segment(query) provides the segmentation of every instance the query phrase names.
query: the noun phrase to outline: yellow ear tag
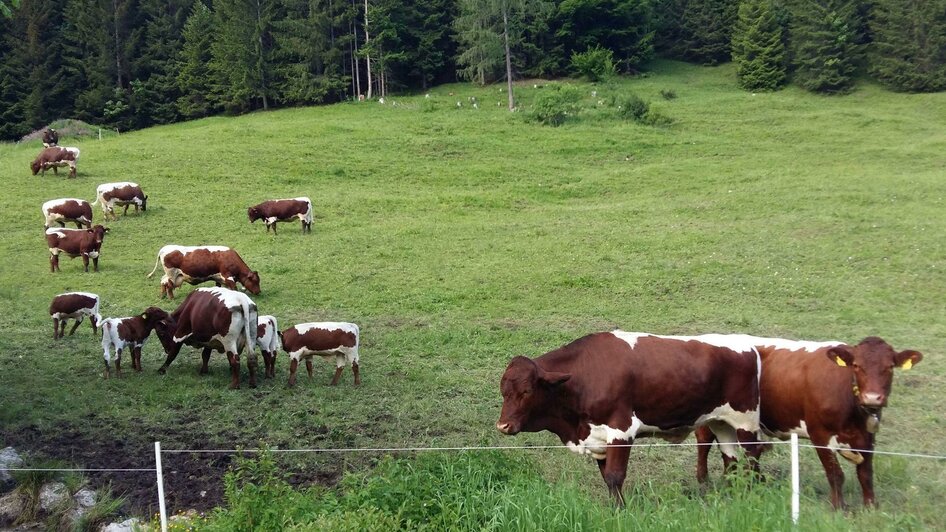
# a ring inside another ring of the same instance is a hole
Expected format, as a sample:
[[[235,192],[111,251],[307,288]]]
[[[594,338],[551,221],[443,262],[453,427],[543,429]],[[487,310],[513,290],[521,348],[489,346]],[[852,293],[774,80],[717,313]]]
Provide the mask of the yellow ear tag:
[[[839,366],[844,367],[848,366],[847,365],[841,357],[836,357],[836,362]]]
[[[913,365],[912,361],[913,360],[908,358],[901,366],[901,369],[905,370],[909,370],[912,366]]]

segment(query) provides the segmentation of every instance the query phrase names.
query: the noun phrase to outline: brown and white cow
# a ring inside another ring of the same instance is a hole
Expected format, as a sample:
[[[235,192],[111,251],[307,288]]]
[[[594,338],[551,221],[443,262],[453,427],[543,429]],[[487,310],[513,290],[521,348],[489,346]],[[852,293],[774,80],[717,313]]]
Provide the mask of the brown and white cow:
[[[163,375],[184,344],[202,348],[202,364],[199,374],[207,374],[211,350],[226,353],[231,369],[231,389],[238,389],[240,385],[240,353],[246,347],[250,387],[255,388],[257,364],[255,349],[257,338],[258,312],[255,303],[243,293],[225,288],[215,287],[211,288],[200,288],[190,293],[176,310],[155,325],[155,331],[165,350],[167,358],[158,371]]]
[[[787,440],[792,433],[811,440],[825,470],[831,491],[831,502],[836,509],[844,508],[843,491],[844,475],[835,453],[855,464],[865,506],[876,505],[873,483],[872,463],[875,434],[879,429],[882,411],[890,397],[894,368],[909,369],[924,358],[920,352],[909,350],[897,352],[885,341],[877,337],[867,337],[854,347],[838,342],[809,342],[733,335],[746,338],[757,346],[762,360],[761,389],[761,428],[766,435]],[[705,432],[697,432],[699,444],[697,476],[701,483],[707,476],[707,461],[712,435]]]
[[[117,376],[121,378],[121,371],[120,364],[123,350],[128,347],[131,352],[133,365],[133,369],[138,372],[142,371],[141,362],[141,350],[155,326],[158,322],[168,317],[168,313],[157,307],[149,307],[142,314],[130,317],[118,318],[108,318],[99,322],[103,332],[102,342],[104,361],[105,365],[104,378],[108,379],[110,375],[110,349],[116,349],[115,367]]]
[[[360,384],[358,347],[360,342],[359,328],[356,324],[344,322],[309,322],[295,325],[281,332],[280,337],[283,347],[290,359],[290,374],[288,385],[293,387],[296,382],[296,372],[300,358],[305,358],[309,378],[313,378],[312,356],[335,357],[336,371],[330,384],[336,386],[346,364],[351,365],[355,386]]]
[[[51,146],[53,147],[44,148],[31,164],[31,169],[33,176],[41,172],[45,176],[45,171],[51,167],[58,176],[58,167],[63,167],[68,166],[70,169],[70,177],[76,177],[76,165],[81,151],[75,147],[67,147]]]
[[[51,228],[44,231],[50,253],[50,262],[51,272],[60,271],[59,262],[59,254],[65,254],[71,258],[82,257],[85,272],[89,272],[89,258],[93,259],[94,271],[98,272],[98,261],[105,234],[110,230],[101,225],[96,225],[89,229]]]
[[[62,198],[60,199],[50,200],[44,203],[41,208],[44,218],[44,229],[51,227],[54,223],[58,223],[60,227],[64,227],[66,222],[74,222],[79,229],[84,225],[88,228],[92,228],[92,212],[91,205],[85,200],[74,198]]]
[[[603,478],[616,502],[623,507],[622,486],[626,476],[631,443],[638,437],[655,436],[675,442],[683,441],[697,426],[708,425],[732,455],[739,444],[748,451],[755,452],[759,417],[758,353],[753,349],[734,349],[680,336],[661,336],[616,330],[588,335],[534,359],[518,356],[511,360],[501,380],[503,404],[497,428],[506,435],[547,430],[554,433],[572,450],[595,458]]]
[[[73,335],[85,316],[89,316],[92,330],[97,334],[97,325],[102,319],[99,312],[100,298],[96,294],[84,292],[70,292],[56,295],[52,300],[49,311],[54,327],[54,339],[64,338],[67,319],[74,319],[75,323],[69,334]]]
[[[224,246],[190,246],[166,245],[159,250],[155,267],[148,275],[149,278],[153,276],[159,265],[163,267],[165,274],[161,280],[161,296],[166,295],[173,299],[173,291],[185,282],[194,285],[213,280],[218,286],[222,285],[231,289],[236,289],[236,282],[240,283],[250,292],[255,295],[260,294],[260,280],[258,272],[250,270],[246,264],[236,251]]]
[[[301,221],[303,233],[311,232],[313,213],[311,200],[307,197],[297,197],[299,198],[270,200],[248,208],[248,219],[252,224],[257,220],[262,219],[266,225],[267,231],[271,228],[276,235],[276,223],[292,221],[297,218]]]
[[[270,315],[263,315],[258,317],[257,340],[257,344],[260,349],[264,359],[265,370],[264,377],[275,378],[275,360],[280,348],[279,333],[276,318]]]
[[[136,214],[140,210],[147,211],[147,202],[148,196],[143,193],[140,187],[137,183],[127,182],[104,183],[97,187],[96,194],[96,199],[92,205],[98,205],[100,204],[106,219],[111,215],[113,219],[118,219],[114,211],[115,206],[124,206],[124,210],[123,214],[127,215],[129,205],[134,205]]]

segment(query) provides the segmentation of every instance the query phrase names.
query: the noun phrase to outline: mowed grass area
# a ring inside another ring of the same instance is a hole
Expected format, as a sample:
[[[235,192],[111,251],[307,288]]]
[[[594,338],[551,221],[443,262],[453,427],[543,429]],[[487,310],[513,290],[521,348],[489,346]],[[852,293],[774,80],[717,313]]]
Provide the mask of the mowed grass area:
[[[539,355],[587,333],[614,328],[669,334],[723,332],[856,342],[868,335],[880,335],[898,349],[920,349],[926,358],[909,372],[898,373],[877,449],[945,455],[946,419],[946,240],[946,94],[902,95],[864,84],[852,95],[828,99],[791,88],[772,94],[751,94],[736,89],[733,70],[659,62],[648,77],[597,86],[584,85],[586,114],[561,128],[546,128],[504,111],[505,94],[496,87],[443,86],[430,93],[371,102],[214,118],[135,132],[103,140],[61,141],[82,148],[78,178],[31,176],[28,167],[40,146],[0,144],[0,175],[4,175],[0,279],[0,426],[5,440],[82,465],[153,465],[152,441],[161,440],[165,448],[303,447],[382,447],[559,443],[550,433],[503,438],[494,428],[501,404],[497,383],[510,357]],[[165,355],[154,338],[144,348],[144,372],[103,382],[100,343],[85,323],[75,336],[54,343],[47,308],[55,293],[81,289],[102,295],[104,316],[128,316],[154,304],[171,311],[192,288],[185,285],[174,302],[158,299],[158,274],[147,280],[161,245],[231,245],[262,277],[262,294],[254,298],[261,313],[276,315],[281,327],[313,320],[354,321],[362,327],[362,387],[353,388],[348,370],[337,388],[328,387],[332,366],[316,360],[316,379],[288,390],[285,353],[277,360],[277,379],[250,390],[229,390],[225,358],[212,356],[210,376],[198,377],[199,352],[186,347],[164,377],[155,372]],[[62,273],[50,274],[39,208],[48,199],[77,196],[92,201],[99,183],[134,180],[150,195],[148,212],[109,223],[98,274],[81,272],[81,260],[62,259]],[[941,460],[877,457],[876,489],[883,511],[853,516],[851,527],[943,527],[941,509],[946,503],[946,464]],[[635,449],[627,482],[677,485],[684,505],[695,491],[695,449]],[[219,503],[221,458],[186,455],[166,477],[172,510]],[[302,236],[298,225],[281,225],[277,238],[246,219],[246,208],[268,198],[311,196],[317,214],[311,235]],[[592,461],[563,450],[523,452],[549,479],[573,481],[605,504],[605,488]],[[278,458],[299,482],[333,483],[342,471],[368,469],[379,454],[289,455]],[[677,122],[667,129],[619,121],[607,100],[634,91]],[[827,511],[827,483],[813,450],[802,451],[807,511]],[[763,464],[776,482],[788,482],[787,449],[768,454]],[[108,478],[145,496],[153,491],[153,479]],[[530,80],[516,91],[524,108],[546,86]],[[846,464],[848,500],[857,508],[861,500],[853,468]],[[679,97],[663,101],[661,89],[673,89]]]

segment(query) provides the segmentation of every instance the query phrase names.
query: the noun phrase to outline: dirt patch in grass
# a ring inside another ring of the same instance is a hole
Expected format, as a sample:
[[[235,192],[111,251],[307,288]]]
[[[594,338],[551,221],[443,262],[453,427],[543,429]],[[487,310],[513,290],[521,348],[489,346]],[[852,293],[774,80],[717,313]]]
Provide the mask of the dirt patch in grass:
[[[17,428],[0,428],[0,441],[5,446],[12,446],[30,459],[43,458],[60,460],[72,467],[96,469],[154,469],[154,434],[161,433],[162,449],[200,449],[209,447],[210,435],[200,430],[197,418],[182,421],[176,428],[154,430],[143,423],[132,430],[116,430],[91,415],[83,423],[46,429],[33,425]],[[207,511],[224,503],[223,478],[235,456],[223,453],[162,453],[162,458],[166,503],[169,514],[190,509]],[[124,495],[128,500],[123,513],[150,517],[158,512],[156,474],[152,471],[82,472],[96,490],[110,484],[114,495]],[[298,469],[289,476],[290,483],[299,486],[321,485],[330,487],[338,483],[342,469],[328,465]]]

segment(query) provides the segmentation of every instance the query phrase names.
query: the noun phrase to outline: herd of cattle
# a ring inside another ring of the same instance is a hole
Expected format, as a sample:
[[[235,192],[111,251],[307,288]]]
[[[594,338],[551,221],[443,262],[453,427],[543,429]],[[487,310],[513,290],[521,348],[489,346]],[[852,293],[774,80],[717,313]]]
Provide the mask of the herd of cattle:
[[[203,349],[200,374],[207,374],[210,352],[225,352],[231,368],[231,389],[240,387],[240,355],[246,349],[250,387],[256,387],[257,360],[255,350],[258,346],[264,358],[264,377],[275,378],[275,359],[281,347],[289,355],[289,385],[294,386],[299,360],[305,359],[309,378],[313,376],[312,356],[335,357],[336,371],[331,383],[336,386],[345,365],[351,366],[355,384],[360,384],[358,348],[361,336],[357,324],[341,322],[314,322],[298,324],[279,332],[275,316],[258,316],[257,306],[248,296],[237,290],[237,282],[254,295],[260,294],[260,274],[250,269],[236,251],[224,246],[188,246],[168,245],[160,248],[152,277],[160,264],[164,272],[160,285],[160,295],[173,299],[175,290],[185,282],[194,285],[213,280],[216,288],[200,288],[189,294],[177,309],[170,313],[152,305],[137,316],[103,319],[99,311],[101,302],[98,295],[86,292],[68,292],[54,297],[49,310],[54,326],[54,340],[64,336],[67,320],[75,320],[70,336],[87,316],[95,333],[101,328],[105,378],[110,378],[113,350],[116,375],[121,377],[121,352],[130,351],[134,371],[141,371],[141,349],[153,331],[164,348],[167,358],[158,371],[163,374],[185,344]],[[92,205],[100,204],[105,218],[117,219],[115,206],[124,206],[126,216],[129,206],[146,213],[148,198],[137,183],[119,182],[98,185],[94,203],[76,198],[64,198],[47,201],[42,206],[45,234],[50,255],[50,272],[60,271],[59,256],[82,257],[86,273],[91,259],[96,272],[104,238],[110,229],[93,223]],[[300,219],[303,234],[311,231],[313,211],[309,197],[266,201],[248,209],[249,221],[264,220],[268,232],[276,223]],[[30,166],[34,173],[68,163],[74,178],[79,149],[57,147],[58,137],[53,130],[45,130],[44,149]],[[77,224],[76,230],[64,226],[69,222]]]
[[[835,453],[855,463],[865,505],[874,505],[872,462],[875,436],[891,391],[894,368],[909,369],[924,357],[917,350],[896,351],[882,339],[870,336],[854,346],[839,342],[808,342],[740,335],[665,336],[616,330],[588,335],[534,359],[520,356],[511,359],[499,383],[503,402],[497,429],[506,435],[547,430],[557,435],[570,450],[593,457],[612,496],[620,506],[632,441],[651,435],[679,443],[695,431],[699,443],[697,479],[705,482],[710,442],[718,441],[725,469],[732,469],[741,446],[748,465],[757,472],[759,455],[767,448],[762,436],[787,439],[792,433],[811,440],[827,474],[833,507],[843,508],[842,487],[844,476]],[[222,246],[166,246],[160,249],[150,277],[162,266],[161,295],[171,298],[182,283],[216,282],[216,287],[195,289],[171,314],[153,306],[133,317],[101,319],[99,296],[81,291],[57,295],[50,306],[55,339],[64,335],[67,318],[76,320],[71,335],[87,315],[95,332],[101,327],[106,379],[110,376],[111,350],[116,352],[115,369],[119,376],[122,350],[130,350],[134,369],[141,372],[141,348],[153,330],[167,354],[159,371],[163,374],[185,344],[203,349],[200,373],[205,374],[212,350],[226,352],[231,368],[231,389],[240,386],[240,353],[246,348],[250,387],[256,386],[256,345],[264,355],[264,377],[275,377],[275,358],[280,346],[290,358],[289,386],[295,385],[298,362],[303,357],[312,378],[312,355],[336,357],[336,371],[331,384],[336,385],[345,366],[349,364],[359,385],[359,329],[355,324],[334,322],[302,323],[279,332],[274,316],[259,316],[254,302],[237,288],[237,282],[254,295],[260,294],[260,278],[233,249]],[[107,228],[92,224],[92,207],[82,199],[67,198],[44,203],[43,210],[52,271],[58,270],[58,255],[82,256],[87,270],[89,257],[96,265]],[[275,222],[300,219],[303,233],[311,231],[312,205],[308,197],[269,201],[247,209],[250,222],[260,219],[275,233]],[[96,194],[106,217],[115,215],[114,206],[134,206],[145,212],[148,198],[137,184],[125,182],[100,185]],[[66,161],[75,177],[75,157],[53,151],[53,142],[32,165],[33,173]],[[75,222],[79,229],[49,228],[54,223]]]

